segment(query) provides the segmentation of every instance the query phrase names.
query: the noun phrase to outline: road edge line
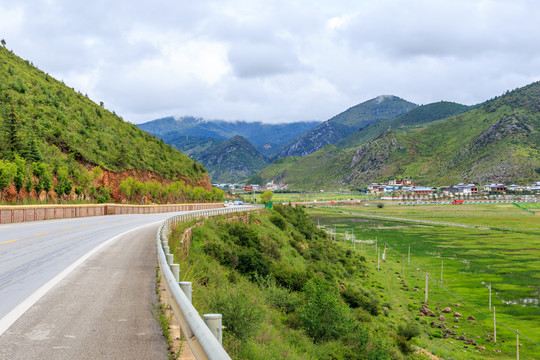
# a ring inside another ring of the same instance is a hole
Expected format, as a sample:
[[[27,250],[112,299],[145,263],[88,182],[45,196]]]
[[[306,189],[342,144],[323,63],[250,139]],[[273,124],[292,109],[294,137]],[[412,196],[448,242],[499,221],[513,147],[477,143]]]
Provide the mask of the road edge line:
[[[145,227],[152,226],[164,222],[160,220],[149,224],[143,225],[133,229],[126,231],[106,240],[82,256],[50,280],[29,296],[2,318],[0,320],[0,337],[6,331],[29,309],[55,286],[89,258],[103,248],[129,233],[135,231],[139,230]]]

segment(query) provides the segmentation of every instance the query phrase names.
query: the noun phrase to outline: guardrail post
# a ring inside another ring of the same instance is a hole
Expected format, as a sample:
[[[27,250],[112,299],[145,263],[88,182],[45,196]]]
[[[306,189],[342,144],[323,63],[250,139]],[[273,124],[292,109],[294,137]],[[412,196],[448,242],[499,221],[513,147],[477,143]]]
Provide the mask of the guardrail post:
[[[179,282],[179,278],[180,272],[179,264],[170,264],[171,270],[176,281],[177,282]]]
[[[222,315],[220,314],[204,314],[203,317],[204,321],[208,327],[214,335],[221,345],[222,343]]]
[[[180,287],[188,299],[191,304],[192,300],[192,284],[191,282],[183,281],[184,282],[179,282]]]
[[[163,248],[163,252],[164,250],[165,255],[169,254],[169,247],[168,245],[164,245]]]
[[[166,254],[167,262],[169,266],[173,266],[172,265],[174,261],[174,255],[172,254]]]

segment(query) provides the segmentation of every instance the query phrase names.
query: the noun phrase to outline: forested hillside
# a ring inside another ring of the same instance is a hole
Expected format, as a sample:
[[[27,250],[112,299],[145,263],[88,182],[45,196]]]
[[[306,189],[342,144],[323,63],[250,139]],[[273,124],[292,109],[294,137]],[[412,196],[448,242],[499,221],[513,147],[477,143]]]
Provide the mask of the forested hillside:
[[[121,117],[105,109],[104,103],[97,104],[83,95],[35,67],[28,61],[22,60],[4,47],[0,47],[0,135],[2,139],[0,147],[1,160],[0,164],[1,190],[9,189],[11,193],[24,191],[28,194],[35,190],[34,197],[47,196],[52,189],[57,196],[61,193],[68,197],[76,192],[78,198],[87,198],[92,187],[95,196],[101,194],[105,198],[112,196],[119,200],[118,184],[130,175],[142,182],[157,181],[165,185],[175,180],[194,186],[201,186],[207,191],[211,189],[205,168],[153,136],[124,121]]]

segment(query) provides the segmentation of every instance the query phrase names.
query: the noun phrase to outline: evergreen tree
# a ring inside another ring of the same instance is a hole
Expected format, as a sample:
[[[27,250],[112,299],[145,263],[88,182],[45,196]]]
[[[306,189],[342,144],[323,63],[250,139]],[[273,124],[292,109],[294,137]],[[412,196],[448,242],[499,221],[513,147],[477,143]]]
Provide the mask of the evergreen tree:
[[[4,122],[5,134],[5,152],[6,158],[10,159],[14,158],[15,154],[21,154],[24,152],[25,148],[19,133],[19,128],[20,126],[18,117],[15,112],[13,104],[11,104],[11,110]]]

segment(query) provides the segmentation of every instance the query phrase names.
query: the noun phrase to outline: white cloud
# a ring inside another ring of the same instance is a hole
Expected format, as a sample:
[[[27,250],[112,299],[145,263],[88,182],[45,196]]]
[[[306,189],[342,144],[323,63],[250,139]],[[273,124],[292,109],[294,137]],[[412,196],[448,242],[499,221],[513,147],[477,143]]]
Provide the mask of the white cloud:
[[[190,115],[212,118],[266,121],[325,120],[355,104],[383,94],[393,94],[417,103],[447,100],[473,104],[540,79],[540,43],[536,40],[540,29],[540,3],[533,0],[383,0],[290,1],[234,0],[225,2],[210,0],[158,0],[151,3],[135,0],[77,2],[66,0],[0,0],[0,35],[14,52],[59,79],[133,122],[142,122],[169,115]]]

